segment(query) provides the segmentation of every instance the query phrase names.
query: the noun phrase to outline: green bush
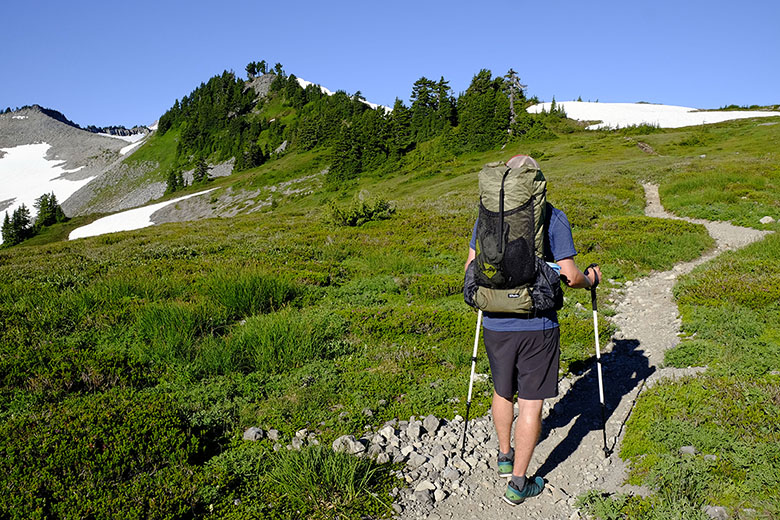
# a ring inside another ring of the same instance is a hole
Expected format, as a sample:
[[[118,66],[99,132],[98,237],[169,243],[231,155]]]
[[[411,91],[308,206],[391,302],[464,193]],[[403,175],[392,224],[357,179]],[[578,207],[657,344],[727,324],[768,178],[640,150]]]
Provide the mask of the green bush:
[[[396,211],[394,206],[388,201],[381,197],[373,197],[366,195],[358,194],[348,206],[339,206],[332,202],[329,205],[329,211],[326,218],[326,222],[339,226],[360,226],[368,222],[373,221],[389,219]]]
[[[113,389],[103,394],[74,398],[32,409],[11,418],[0,425],[0,509],[11,518],[91,517],[96,518],[160,518],[181,516],[195,505],[194,493],[199,475],[187,462],[198,452],[198,439],[191,434],[182,414],[170,404],[167,396],[154,392]]]
[[[208,277],[204,282],[206,293],[212,298],[227,309],[228,316],[232,319],[237,319],[262,313],[278,310],[284,305],[292,300],[300,293],[300,289],[286,279],[259,272],[244,271],[234,272],[228,272],[220,271]]]

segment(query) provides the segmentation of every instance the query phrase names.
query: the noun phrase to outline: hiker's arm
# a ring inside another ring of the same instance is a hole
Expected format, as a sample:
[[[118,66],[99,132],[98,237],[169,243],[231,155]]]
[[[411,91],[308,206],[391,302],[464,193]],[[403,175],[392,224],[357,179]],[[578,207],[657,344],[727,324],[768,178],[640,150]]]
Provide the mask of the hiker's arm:
[[[474,249],[469,247],[469,251],[466,262],[464,267],[464,271],[467,269],[469,264],[475,259],[476,253]]]
[[[596,266],[590,269],[588,277],[576,266],[573,257],[569,257],[556,261],[561,269],[561,278],[570,288],[589,288],[596,280],[596,275],[600,281],[601,279],[600,267]]]

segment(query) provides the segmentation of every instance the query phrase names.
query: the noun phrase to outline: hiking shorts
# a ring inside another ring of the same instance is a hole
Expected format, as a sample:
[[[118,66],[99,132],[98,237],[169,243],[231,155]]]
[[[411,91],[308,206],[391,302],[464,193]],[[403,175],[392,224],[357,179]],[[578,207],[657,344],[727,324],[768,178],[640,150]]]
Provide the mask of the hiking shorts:
[[[557,387],[560,351],[559,345],[560,341],[559,327],[552,327],[544,330],[534,331],[493,331],[483,328],[483,338],[489,360],[495,390],[498,395],[510,401],[514,401],[514,395],[521,399],[532,400],[551,398],[558,395]]]

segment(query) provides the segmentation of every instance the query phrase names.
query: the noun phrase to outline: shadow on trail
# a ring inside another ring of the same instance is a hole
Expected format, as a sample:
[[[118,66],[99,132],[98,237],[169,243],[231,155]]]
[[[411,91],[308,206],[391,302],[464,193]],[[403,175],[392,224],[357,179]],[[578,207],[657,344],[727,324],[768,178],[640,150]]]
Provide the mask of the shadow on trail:
[[[544,477],[573,454],[577,449],[586,435],[592,431],[598,431],[602,429],[596,363],[593,357],[589,373],[577,381],[555,405],[543,423],[539,442],[545,440],[553,429],[561,428],[575,421],[568,433],[551,452],[536,474]],[[639,341],[635,339],[615,340],[612,352],[602,355],[603,378],[606,409],[606,417],[608,425],[607,434],[608,439],[618,435],[619,431],[614,424],[609,425],[609,419],[625,395],[644,382],[657,368],[649,366],[649,361],[643,350],[639,350]],[[614,449],[614,443],[608,442],[608,449]],[[603,453],[601,447],[595,449]],[[624,427],[621,421],[620,430]]]

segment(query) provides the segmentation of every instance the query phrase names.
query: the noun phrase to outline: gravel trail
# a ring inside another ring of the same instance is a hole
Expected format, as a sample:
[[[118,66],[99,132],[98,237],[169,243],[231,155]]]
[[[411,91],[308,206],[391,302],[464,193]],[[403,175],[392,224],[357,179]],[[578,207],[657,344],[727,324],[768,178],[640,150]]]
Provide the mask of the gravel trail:
[[[618,455],[626,423],[641,391],[661,378],[677,377],[703,370],[699,368],[679,369],[662,367],[664,351],[679,343],[680,318],[671,292],[678,276],[726,251],[742,247],[763,237],[767,232],[734,226],[729,223],[684,219],[705,226],[716,241],[716,247],[696,260],[678,264],[669,271],[655,273],[601,296],[613,302],[616,314],[612,319],[619,329],[603,350],[608,446],[613,452],[609,459],[604,455],[595,364],[581,374],[564,378],[559,385],[559,398],[545,402],[542,434],[529,469],[529,474],[538,473],[548,481],[542,495],[515,507],[509,506],[501,500],[507,481],[497,476],[495,465],[497,441],[490,415],[470,420],[466,452],[460,457],[460,439],[463,429],[462,418],[441,422],[425,419],[431,426],[426,434],[421,417],[385,428],[385,436],[362,439],[369,451],[390,453],[393,460],[408,462],[399,473],[408,483],[408,488],[398,490],[395,509],[397,518],[468,519],[519,517],[545,519],[580,519],[575,503],[578,495],[594,488],[614,492],[648,493],[646,489],[622,485],[626,476],[626,465]],[[646,214],[653,217],[678,219],[661,207],[657,185],[645,184]]]

